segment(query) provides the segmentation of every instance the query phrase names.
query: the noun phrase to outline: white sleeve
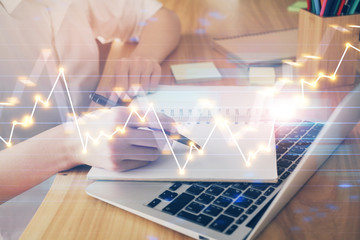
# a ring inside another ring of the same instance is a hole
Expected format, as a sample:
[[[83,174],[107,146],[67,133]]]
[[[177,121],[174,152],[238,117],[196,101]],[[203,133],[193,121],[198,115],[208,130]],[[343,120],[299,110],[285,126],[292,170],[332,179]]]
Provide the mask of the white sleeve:
[[[147,20],[151,20],[156,21],[156,19],[150,19],[163,5],[155,0],[88,0],[89,4],[89,20],[95,36],[105,42],[111,41],[115,38],[119,38],[123,41],[138,41],[140,37],[141,31]]]

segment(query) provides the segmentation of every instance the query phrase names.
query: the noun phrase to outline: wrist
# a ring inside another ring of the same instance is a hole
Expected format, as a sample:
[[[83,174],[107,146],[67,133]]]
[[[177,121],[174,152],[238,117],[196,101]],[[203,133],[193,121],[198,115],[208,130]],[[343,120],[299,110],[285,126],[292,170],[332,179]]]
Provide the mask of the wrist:
[[[63,139],[64,139],[63,143],[64,159],[64,165],[65,170],[68,169],[75,167],[75,166],[84,164],[83,158],[82,155],[82,146],[81,141],[77,132],[75,128],[75,126],[69,126],[65,124],[60,125],[60,126],[64,135]],[[68,123],[71,125],[74,123]],[[68,129],[68,128],[72,128],[73,129]]]

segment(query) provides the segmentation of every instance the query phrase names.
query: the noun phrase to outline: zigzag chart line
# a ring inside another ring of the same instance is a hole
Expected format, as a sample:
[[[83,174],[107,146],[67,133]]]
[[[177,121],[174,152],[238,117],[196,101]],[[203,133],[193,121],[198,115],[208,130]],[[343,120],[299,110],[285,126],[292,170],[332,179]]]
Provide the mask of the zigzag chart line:
[[[180,173],[183,173],[188,163],[192,158],[193,151],[195,150],[200,154],[202,154],[206,147],[214,131],[215,131],[219,124],[225,126],[231,137],[231,139],[234,143],[247,167],[250,166],[250,160],[256,157],[257,154],[262,151],[268,151],[271,143],[271,139],[274,133],[275,118],[272,125],[272,129],[270,134],[268,143],[266,147],[260,147],[252,154],[246,157],[239,145],[233,133],[230,128],[226,123],[215,123],[206,140],[202,148],[198,149],[194,144],[191,144],[185,164],[181,166],[168,138],[156,112],[154,106],[150,105],[144,115],[142,117],[136,110],[132,110],[122,128],[118,127],[115,131],[110,134],[99,133],[98,137],[93,137],[87,134],[84,140],[78,121],[68,87],[63,68],[60,72],[46,100],[42,100],[40,96],[36,96],[34,105],[31,112],[30,116],[25,117],[24,121],[13,121],[10,134],[7,142],[1,135],[0,138],[8,147],[12,147],[12,140],[15,127],[19,125],[25,127],[33,124],[33,117],[39,103],[42,103],[45,107],[49,105],[50,99],[58,82],[62,77],[66,92],[70,105],[75,124],[83,149],[83,153],[87,153],[87,147],[90,140],[97,142],[102,138],[111,139],[116,133],[124,133],[129,121],[134,114],[138,116],[141,120],[145,119],[149,112],[153,112],[169,147],[172,155],[179,169]],[[360,50],[349,43],[347,43],[344,51],[333,74],[329,75],[320,74],[312,83],[301,79],[301,86],[302,96],[304,99],[304,85],[315,87],[318,81],[322,78],[326,78],[334,80],[338,71],[349,48],[351,48],[359,52]],[[2,103],[1,105],[8,106],[12,104]]]
[[[140,120],[144,121],[147,115],[151,112],[153,112],[160,127],[162,133],[181,174],[183,174],[188,162],[192,159],[193,151],[196,150],[199,154],[203,154],[210,139],[217,128],[220,125],[224,126],[228,131],[232,141],[233,141],[243,160],[248,168],[251,164],[250,161],[256,157],[256,155],[262,151],[269,151],[271,142],[274,132],[275,118],[272,124],[272,127],[267,146],[260,146],[255,152],[250,154],[246,157],[238,143],[235,136],[226,122],[216,122],[214,125],[201,149],[198,149],[194,144],[190,144],[189,154],[187,156],[186,162],[181,166],[167,135],[166,134],[164,129],[153,105],[149,105],[144,115],[142,116],[133,108],[122,128],[118,126],[113,133],[107,134],[100,132],[98,136],[93,137],[89,134],[86,134],[86,138],[84,139],[80,128],[73,104],[64,73],[64,69],[61,69],[46,100],[42,100],[40,96],[35,96],[35,102],[30,115],[25,117],[24,121],[13,121],[10,134],[7,142],[1,135],[0,138],[8,147],[12,147],[12,140],[15,127],[19,125],[25,127],[32,125],[35,112],[39,103],[43,104],[45,107],[49,106],[50,100],[56,86],[60,79],[60,77],[63,81],[67,96],[69,101],[77,132],[83,148],[83,153],[87,152],[88,145],[89,141],[98,142],[102,138],[110,139],[114,137],[115,134],[123,134],[131,118],[135,114]]]
[[[324,75],[323,73],[319,73],[318,77],[312,82],[305,81],[304,79],[301,79],[301,85],[302,97],[304,100],[304,86],[305,84],[310,86],[315,87],[318,81],[322,78],[326,78],[331,80],[335,80],[336,79],[336,75],[338,71],[349,48],[351,48],[359,52],[360,52],[360,50],[349,43],[346,43],[346,47],[343,53],[333,74],[331,75]]]

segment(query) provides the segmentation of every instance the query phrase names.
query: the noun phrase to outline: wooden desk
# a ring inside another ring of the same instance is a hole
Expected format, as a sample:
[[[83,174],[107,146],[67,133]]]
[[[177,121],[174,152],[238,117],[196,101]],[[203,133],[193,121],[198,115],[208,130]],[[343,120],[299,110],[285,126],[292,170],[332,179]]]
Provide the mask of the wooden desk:
[[[360,173],[359,140],[360,126],[355,129],[342,146],[307,183],[260,235],[258,239],[360,239],[360,203]],[[191,239],[181,234],[95,199],[86,195],[85,188],[92,182],[85,179],[89,167],[79,167],[68,172],[58,174],[49,192],[32,220],[22,235],[21,239],[178,239]],[[208,60],[214,61],[218,68],[235,69],[234,65],[228,63],[224,57],[210,48],[203,32],[212,35],[248,33],[288,28],[297,26],[297,13],[288,13],[286,9],[294,0],[259,0],[255,1],[239,0],[164,0],[164,5],[177,13],[181,19],[183,36],[180,46],[162,65],[164,76],[171,76],[169,65],[176,63]],[[120,49],[114,45],[108,60],[108,64],[105,69],[105,75],[111,75],[113,69],[111,60],[121,56],[127,56],[133,47],[128,45]],[[238,79],[228,78],[221,82],[226,85],[234,85],[238,83]],[[173,77],[164,77],[161,83],[174,84]]]

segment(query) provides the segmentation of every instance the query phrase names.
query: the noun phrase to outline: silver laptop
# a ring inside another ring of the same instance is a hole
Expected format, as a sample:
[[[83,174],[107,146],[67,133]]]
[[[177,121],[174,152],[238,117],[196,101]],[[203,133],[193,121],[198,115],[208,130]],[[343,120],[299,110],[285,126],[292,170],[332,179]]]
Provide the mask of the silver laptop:
[[[184,234],[197,239],[250,239],[259,234],[301,187],[335,150],[356,124],[360,118],[360,84],[341,101],[341,102],[326,121],[321,122],[309,121],[297,121],[278,123],[275,134],[276,139],[277,167],[279,178],[277,183],[252,183],[196,182],[192,183],[176,182],[134,182],[98,181],[88,186],[86,191],[89,195]]]

